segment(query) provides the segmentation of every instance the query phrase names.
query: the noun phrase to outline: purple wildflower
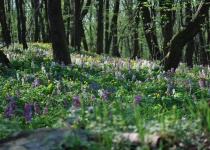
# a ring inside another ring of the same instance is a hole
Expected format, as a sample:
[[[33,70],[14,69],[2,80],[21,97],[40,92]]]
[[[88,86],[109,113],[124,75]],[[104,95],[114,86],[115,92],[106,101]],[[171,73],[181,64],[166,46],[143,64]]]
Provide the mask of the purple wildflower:
[[[104,90],[103,93],[103,98],[105,101],[108,100],[108,90]]]
[[[68,99],[66,98],[64,98],[64,103],[67,108],[69,105]]]
[[[4,96],[6,100],[9,100],[10,97],[8,93],[7,92]]]
[[[45,107],[44,106],[42,114],[44,115],[48,113],[48,109]]]
[[[202,79],[199,79],[198,82],[201,89],[205,88],[204,87],[204,84]]]
[[[28,123],[29,122],[31,121],[32,112],[31,114],[31,105],[27,103],[25,103],[23,115]]]
[[[38,106],[37,102],[34,102],[34,109],[35,115],[38,115],[39,114],[38,110]]]
[[[139,103],[142,97],[140,94],[138,94],[134,96],[134,103],[137,104]]]
[[[184,88],[186,88],[188,84],[189,83],[185,80],[183,84]]]
[[[171,72],[174,73],[175,69],[173,68],[171,68]]]
[[[93,95],[92,93],[90,97],[93,102],[95,99],[94,93]]]
[[[14,114],[12,114],[15,109],[16,109],[15,102],[14,100],[10,101],[6,106],[4,111],[5,113],[5,117],[8,118],[12,116]]]
[[[74,94],[72,98],[72,106],[73,108],[77,108],[81,106],[80,100],[79,99],[79,95],[75,94]]]

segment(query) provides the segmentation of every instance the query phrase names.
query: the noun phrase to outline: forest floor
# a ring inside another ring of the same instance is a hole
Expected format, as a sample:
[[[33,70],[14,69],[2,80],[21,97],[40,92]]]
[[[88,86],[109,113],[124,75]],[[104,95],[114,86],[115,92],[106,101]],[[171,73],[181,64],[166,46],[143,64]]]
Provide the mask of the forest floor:
[[[0,66],[0,139],[0,149],[4,149],[12,139],[16,140],[27,137],[33,141],[36,136],[31,137],[31,133],[40,137],[39,132],[42,132],[41,136],[50,137],[51,133],[56,133],[66,127],[69,131],[73,132],[77,135],[78,131],[82,131],[82,135],[88,134],[87,139],[76,135],[80,140],[65,133],[59,132],[59,136],[63,136],[62,144],[58,145],[60,149],[152,149],[210,149],[210,110],[209,106],[210,92],[210,66],[205,67],[200,65],[196,65],[192,68],[187,67],[181,62],[178,69],[166,72],[154,62],[142,59],[131,60],[128,58],[116,58],[106,55],[99,55],[82,51],[81,55],[71,50],[71,57],[72,63],[67,66],[60,65],[52,61],[52,53],[50,44],[36,43],[31,43],[28,50],[22,50],[20,45],[15,45],[4,50],[11,62],[11,68],[4,67]],[[11,136],[12,132],[17,134]]]

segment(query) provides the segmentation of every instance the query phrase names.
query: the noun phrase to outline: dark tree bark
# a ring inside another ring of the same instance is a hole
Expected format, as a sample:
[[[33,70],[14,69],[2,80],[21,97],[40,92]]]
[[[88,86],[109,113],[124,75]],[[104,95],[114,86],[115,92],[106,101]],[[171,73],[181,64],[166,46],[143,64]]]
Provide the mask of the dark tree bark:
[[[22,39],[23,49],[27,49],[28,48],[26,40],[26,17],[23,9],[24,1],[23,0],[19,0],[19,5],[20,3],[19,7],[20,5],[19,9],[20,7],[20,17],[22,25],[22,38],[21,41]]]
[[[136,14],[134,14],[135,18],[134,16],[134,21],[132,31],[132,50],[133,54],[131,58],[134,59],[135,59],[136,55],[139,59],[140,58],[139,51],[140,47],[139,46],[139,36],[138,29],[140,18],[139,20],[140,14],[140,6],[138,6],[136,12]]]
[[[200,59],[200,63],[205,66],[206,65],[208,64],[207,55],[205,47],[205,43],[204,38],[201,30],[198,34],[199,38],[199,45]]]
[[[185,56],[185,60],[188,67],[193,67],[193,54],[195,51],[195,42],[193,37],[187,44]],[[192,18],[192,12],[191,8],[192,10],[191,1],[189,0],[186,2],[185,10],[186,14],[186,18],[185,22],[187,25]]]
[[[138,0],[140,4],[142,19],[144,28],[144,32],[148,46],[150,51],[151,57],[154,60],[159,60],[161,56],[160,53],[160,49],[159,51],[157,39],[154,28],[155,27],[151,26],[152,20],[148,6],[145,5],[148,3],[147,0]]]
[[[75,11],[74,16],[74,46],[76,51],[80,52],[81,44],[81,21],[82,23],[81,18],[81,14],[80,16],[81,10],[81,4],[80,0],[75,0],[74,2],[75,6],[75,10],[73,11]]]
[[[56,62],[61,63],[63,62],[66,66],[67,65],[71,63],[70,54],[68,47],[68,45],[65,34],[64,22],[63,21],[61,9],[61,0],[48,0],[48,15],[50,28],[52,44],[53,52],[53,57]]]
[[[113,39],[112,44],[112,56],[116,57],[120,57],[119,49],[118,44],[118,27],[117,29],[118,21],[118,17],[120,2],[119,0],[115,0],[114,12],[111,24],[112,24],[111,26]]]
[[[206,17],[209,9],[209,4],[210,0],[202,0],[197,10],[194,18],[190,20],[190,21],[183,29],[173,36],[168,47],[167,46],[168,52],[168,53],[164,59],[163,58],[164,64],[164,68],[166,71],[171,69],[172,68],[176,69],[177,68],[181,58],[182,54],[183,47],[185,46],[188,41],[189,41],[200,31],[202,23],[204,23]]]
[[[11,40],[10,33],[7,26],[5,12],[4,4],[4,0],[1,0],[0,3],[0,21],[2,28],[2,33],[4,42],[6,42],[6,46],[10,45],[11,44]],[[0,50],[0,64],[1,62],[4,67],[4,65],[9,66],[10,64],[10,62],[6,55],[3,53],[4,52]]]
[[[5,11],[4,4],[4,0],[0,0],[0,21],[2,28],[2,33],[4,41],[6,44],[6,45],[10,45],[11,43],[11,39],[10,32],[7,25]]]
[[[17,24],[18,34],[18,38],[19,44],[22,44],[22,36],[21,27],[21,23],[20,10],[20,4],[19,0],[15,0],[17,13]]]
[[[173,0],[162,0],[158,3],[160,3],[161,11],[160,9],[161,21],[162,28],[163,40],[163,57],[165,57],[168,52],[166,48],[173,36],[173,31],[174,19],[175,21],[173,14],[174,13],[172,7],[174,6],[172,6],[174,2]]]
[[[39,41],[39,35],[40,31],[39,24],[39,12],[40,14],[39,9],[39,0],[33,0],[32,2],[32,6],[34,10],[34,17],[35,25],[34,40],[35,42]]]
[[[84,8],[81,13],[81,18],[80,22],[81,30],[81,40],[83,43],[84,50],[88,51],[88,46],[86,38],[85,33],[83,22],[82,22],[84,18],[87,14],[89,10],[89,8],[91,4],[91,0],[87,0],[86,4]]]
[[[210,17],[209,13],[207,13],[207,22],[206,20],[207,24],[206,26],[207,36],[207,43],[206,41],[207,45],[207,50],[208,48],[207,54],[208,60],[208,64],[210,64],[210,21],[209,17]]]
[[[43,2],[45,1],[42,0],[41,4],[40,5],[40,12],[39,16],[40,20],[39,19],[40,25],[40,32],[42,36],[42,42],[45,43],[49,42],[49,38],[48,37],[45,29],[46,27],[45,23],[46,21],[44,19],[44,11],[45,7],[44,9],[44,3]]]
[[[107,47],[109,43],[109,39],[108,41],[109,37],[109,0],[106,0],[105,3],[105,13],[106,11],[105,20],[105,54],[109,54],[109,49]]]
[[[103,34],[104,32],[103,19],[104,21],[103,16],[103,0],[98,0],[98,9],[97,20],[98,18],[97,22],[98,20],[97,31],[97,36],[96,49],[96,53],[99,54],[103,53]]]
[[[47,0],[43,0],[43,7],[45,14],[44,12],[45,16],[42,18],[44,18],[45,30],[46,35],[45,33],[46,37],[45,35],[46,38],[43,40],[46,42],[50,42],[51,41],[50,36],[50,30],[48,16],[48,9]]]
[[[120,56],[118,49],[117,38],[117,27],[116,29],[117,25],[118,16],[119,8],[119,0],[115,0],[114,11],[113,10],[113,15],[111,20],[110,31],[107,42],[106,47],[106,51],[109,52],[111,44],[111,41],[113,46],[112,49],[112,55],[115,56],[119,55]],[[114,44],[115,42],[115,46]],[[114,53],[113,51],[114,49]],[[115,51],[116,50],[118,51]]]

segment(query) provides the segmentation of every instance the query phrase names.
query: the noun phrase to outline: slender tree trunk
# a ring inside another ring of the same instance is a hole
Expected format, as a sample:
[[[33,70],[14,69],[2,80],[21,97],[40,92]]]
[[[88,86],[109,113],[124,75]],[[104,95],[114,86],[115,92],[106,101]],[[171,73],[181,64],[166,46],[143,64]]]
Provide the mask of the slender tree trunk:
[[[105,7],[106,11],[104,12],[106,12],[105,19],[105,54],[109,54],[109,49],[107,47],[109,43],[109,0],[106,0],[105,3]]]
[[[43,0],[44,2],[43,1],[45,13],[45,20],[44,18],[45,22],[45,24],[46,28],[45,26],[46,30],[45,28],[46,32],[46,37],[45,42],[49,42],[52,40],[50,38],[51,34],[50,36],[51,32],[50,34],[50,28],[48,18],[48,9],[47,0]]]
[[[23,49],[27,49],[28,48],[26,40],[26,16],[23,14],[25,14],[23,9],[24,1],[23,0],[19,0],[20,4],[20,16],[22,24],[22,39]]]
[[[193,67],[193,54],[195,51],[195,42],[193,37],[187,44],[185,56],[185,59],[187,66],[192,67]],[[192,18],[192,12],[191,7],[192,9],[191,2],[192,1],[188,0],[186,3],[185,9],[186,15],[187,16],[186,19],[185,24],[188,24]]]
[[[206,20],[207,24],[206,30],[207,32],[207,43],[206,41],[207,45],[207,51],[208,49],[207,54],[208,60],[208,64],[210,64],[210,21],[209,17],[210,17],[209,13],[207,13],[207,22]]]
[[[209,8],[209,4],[210,0],[202,0],[195,15],[194,19],[191,19],[190,21],[183,29],[173,36],[168,47],[168,53],[164,59],[165,63],[163,64],[165,64],[164,68],[166,71],[171,69],[172,68],[176,69],[177,68],[181,58],[182,54],[183,47],[185,46],[187,42],[191,40],[200,30],[201,28],[201,24],[203,24],[207,15]]]
[[[81,15],[80,17],[81,9],[81,4],[80,0],[75,0],[74,2],[75,6],[74,21],[74,46],[76,51],[80,52],[81,44]]]
[[[68,47],[68,44],[66,39],[64,23],[63,21],[61,7],[61,0],[48,0],[48,11],[51,36],[53,52],[53,57],[56,62],[62,63],[62,62],[66,65],[70,64],[71,63],[70,54]]]
[[[65,0],[64,3],[64,14],[66,18],[64,21],[65,22],[66,30],[66,36],[68,44],[69,44],[70,30],[70,21],[71,15],[70,17],[71,13],[70,2],[69,0]]]
[[[166,47],[167,47],[170,42],[171,38],[172,40],[173,34],[173,27],[174,23],[173,12],[174,14],[172,7],[174,6],[172,6],[174,2],[173,0],[161,0],[160,3],[161,11],[160,9],[161,21],[162,26],[163,42],[163,57],[165,57],[168,52]]]
[[[6,45],[10,45],[11,43],[11,39],[10,32],[7,25],[5,11],[4,4],[4,0],[0,0],[0,21],[2,28],[2,33],[4,40],[5,43],[6,41]]]
[[[21,23],[20,10],[20,4],[19,0],[15,0],[17,13],[17,24],[18,34],[18,38],[19,44],[22,44],[22,36]]]
[[[152,22],[151,16],[150,15],[150,11],[147,5],[146,7],[147,2],[148,4],[147,0],[138,0],[140,4],[141,5],[139,5],[141,9],[142,19],[144,28],[144,32],[148,46],[150,51],[151,57],[154,60],[159,60],[161,55],[160,56],[160,51],[158,47],[157,37],[156,36],[155,31],[153,26],[150,26]]]
[[[88,51],[88,46],[85,33],[84,28],[85,27],[80,28],[82,29],[82,39],[84,50]]]
[[[42,42],[44,43],[48,42],[47,35],[46,30],[45,32],[45,27],[46,25],[44,23],[44,7],[43,0],[40,7],[40,16],[39,14],[40,22],[40,32],[42,36]]]
[[[33,6],[34,12],[35,26],[34,40],[35,42],[39,41],[39,35],[40,31],[39,26],[39,19],[38,21],[39,17],[39,12],[40,14],[39,9],[39,0],[33,0]]]
[[[137,11],[135,15],[133,27],[132,32],[132,38],[133,36],[132,44],[132,48],[133,54],[132,59],[134,59],[136,57],[140,58],[139,47],[140,49],[139,44],[139,36],[138,29],[140,18],[139,20],[140,14],[140,6],[139,8],[138,6]]]
[[[208,64],[207,55],[205,48],[205,43],[204,38],[201,30],[198,34],[199,38],[199,44],[200,58],[200,63],[205,66],[206,65]]]
[[[114,13],[112,20],[112,27],[114,27],[110,29],[112,29],[113,42],[112,43],[112,56],[120,57],[119,49],[118,44],[118,27],[117,29],[118,21],[118,17],[120,2],[119,0],[115,0]]]
[[[103,0],[98,0],[98,11],[97,18],[98,22],[97,29],[97,36],[96,49],[96,53],[99,54],[103,53],[103,35],[104,31],[103,22]]]

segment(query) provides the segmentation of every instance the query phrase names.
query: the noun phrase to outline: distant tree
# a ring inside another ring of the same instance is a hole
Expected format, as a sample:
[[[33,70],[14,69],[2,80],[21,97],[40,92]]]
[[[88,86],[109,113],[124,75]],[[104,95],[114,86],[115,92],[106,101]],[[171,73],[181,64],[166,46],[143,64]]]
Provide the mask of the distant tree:
[[[35,42],[39,41],[40,36],[39,35],[40,31],[39,20],[40,12],[39,8],[40,8],[39,4],[39,0],[33,0],[31,1],[32,5],[32,6],[34,10],[34,17],[35,27],[34,40]]]
[[[139,33],[138,28],[140,20],[140,9],[139,5],[141,4],[137,4],[137,6],[135,9],[134,5],[134,1],[132,0],[125,0],[127,9],[128,10],[129,20],[129,24],[132,26],[130,27],[131,33],[131,50],[132,54],[131,58],[134,59],[137,55],[139,59],[140,56],[139,54],[140,49],[139,42]]]
[[[105,54],[109,54],[109,48],[107,48],[109,43],[109,0],[105,0],[105,19],[104,17],[105,23]]]
[[[53,57],[56,62],[61,63],[63,62],[66,66],[67,65],[71,63],[70,54],[68,47],[68,44],[66,38],[64,24],[62,16],[61,5],[61,0],[48,0],[48,15],[50,28],[50,32],[52,44],[53,52]]]

